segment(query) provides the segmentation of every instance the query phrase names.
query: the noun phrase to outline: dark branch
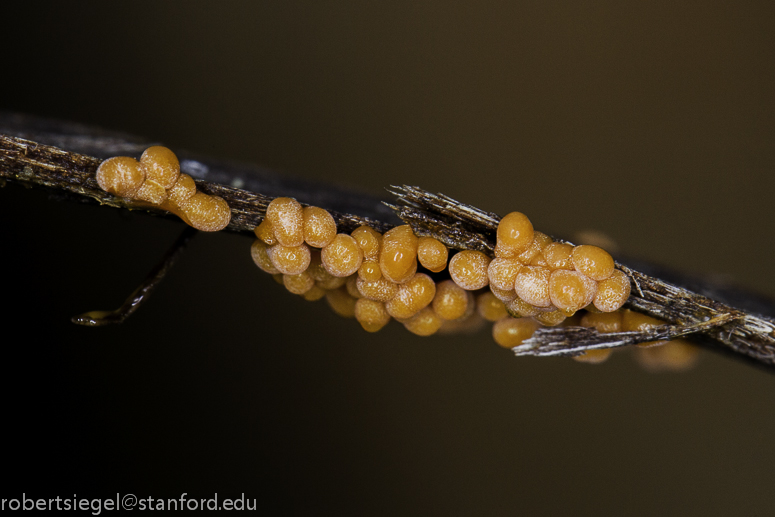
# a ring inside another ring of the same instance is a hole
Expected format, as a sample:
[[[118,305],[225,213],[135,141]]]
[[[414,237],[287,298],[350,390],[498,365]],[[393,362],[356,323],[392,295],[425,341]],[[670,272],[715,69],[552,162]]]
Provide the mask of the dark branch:
[[[499,216],[459,202],[441,194],[433,194],[412,186],[392,187],[397,200],[388,204],[375,197],[322,183],[284,178],[261,168],[196,157],[186,153],[179,153],[182,170],[197,178],[197,187],[207,193],[224,197],[234,213],[228,231],[248,233],[263,219],[267,204],[277,195],[295,197],[304,203],[323,207],[332,212],[341,231],[348,232],[365,223],[383,232],[399,223],[393,212],[419,235],[434,236],[452,248],[480,250],[492,256]],[[632,293],[626,307],[666,321],[668,325],[650,331],[604,334],[588,329],[565,327],[541,329],[514,352],[520,355],[574,355],[590,349],[610,348],[686,335],[769,366],[775,365],[775,320],[759,314],[775,314],[773,302],[739,290],[727,288],[716,283],[664,271],[650,264],[638,264],[638,271],[619,261],[615,265],[631,279]],[[15,136],[0,135],[0,179],[51,189],[72,199],[146,211],[155,215],[170,216],[165,211],[136,206],[127,200],[110,195],[99,189],[93,174],[103,158],[120,154],[137,156],[152,142],[69,123],[53,122],[26,116],[0,115],[0,132]]]

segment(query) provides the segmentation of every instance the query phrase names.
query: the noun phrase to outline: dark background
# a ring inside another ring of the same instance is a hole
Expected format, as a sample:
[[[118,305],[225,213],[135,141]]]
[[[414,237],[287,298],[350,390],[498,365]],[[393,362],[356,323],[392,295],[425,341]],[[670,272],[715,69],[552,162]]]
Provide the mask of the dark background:
[[[486,330],[472,336],[418,338],[394,324],[374,336],[332,314],[323,302],[309,303],[287,293],[253,265],[245,237],[226,234],[201,235],[146,307],[120,328],[76,328],[67,319],[82,311],[117,307],[182,229],[178,222],[49,199],[46,193],[10,185],[0,191],[3,351],[0,380],[3,396],[2,497],[97,496],[129,491],[144,496],[232,497],[244,493],[270,514],[414,515],[772,515],[775,510],[775,377],[765,372],[706,352],[696,370],[681,374],[647,374],[624,352],[597,367],[562,359],[517,359],[495,345]],[[721,274],[764,294],[775,295],[773,192],[775,188],[775,3],[712,1],[696,2],[379,2],[39,3],[2,8],[1,109],[90,123],[149,137],[179,149],[260,164],[294,175],[343,183],[380,195],[382,187],[406,181],[499,213],[523,210],[541,230],[563,235],[590,228],[606,232],[629,254],[695,273]]]

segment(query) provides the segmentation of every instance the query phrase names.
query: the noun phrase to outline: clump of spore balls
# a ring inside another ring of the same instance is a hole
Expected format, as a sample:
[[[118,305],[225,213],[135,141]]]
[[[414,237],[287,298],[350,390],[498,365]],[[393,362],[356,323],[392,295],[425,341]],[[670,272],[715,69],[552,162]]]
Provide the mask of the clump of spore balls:
[[[176,156],[170,149],[160,146],[153,146],[145,150],[139,161],[133,158],[120,156],[107,159],[101,163],[96,172],[96,179],[102,189],[114,195],[129,199],[141,206],[145,204],[159,207],[175,214],[192,227],[202,231],[220,231],[228,225],[231,219],[231,212],[229,206],[222,198],[199,192],[192,177],[187,174],[181,174],[179,162]]]
[[[630,295],[630,279],[615,267],[611,255],[599,247],[590,245],[571,246],[534,230],[530,220],[522,213],[512,212],[502,219],[498,228],[494,260],[478,250],[457,251],[449,260],[450,249],[433,237],[418,237],[408,225],[398,226],[382,234],[368,226],[361,226],[350,234],[338,233],[334,218],[320,207],[304,207],[292,198],[276,198],[268,205],[266,219],[254,230],[258,239],[252,244],[252,257],[259,268],[271,274],[291,292],[312,301],[324,298],[337,314],[356,319],[367,332],[377,332],[394,319],[415,335],[427,336],[439,332],[451,332],[478,329],[485,321],[493,323],[492,334],[496,343],[505,348],[517,347],[540,327],[572,323],[597,328],[601,333],[640,329],[648,317],[620,309]],[[598,364],[609,357],[611,350],[589,351],[576,360]],[[672,362],[649,353],[652,369],[670,369]],[[450,279],[435,281],[431,275],[446,270]],[[665,323],[649,318],[649,325]]]

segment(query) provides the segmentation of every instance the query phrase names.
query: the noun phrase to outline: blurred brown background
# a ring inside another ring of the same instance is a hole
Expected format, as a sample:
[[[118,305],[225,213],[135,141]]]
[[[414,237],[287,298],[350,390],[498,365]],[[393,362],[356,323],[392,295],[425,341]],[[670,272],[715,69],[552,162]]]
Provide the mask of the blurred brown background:
[[[563,359],[516,359],[493,343],[487,331],[472,336],[417,338],[395,324],[376,335],[288,293],[253,266],[244,236],[201,235],[151,301],[121,328],[86,329],[69,324],[68,317],[87,310],[114,308],[135,287],[183,227],[179,223],[103,208],[58,202],[41,192],[12,186],[1,189],[4,356],[0,373],[5,407],[2,497],[99,496],[127,490],[143,496],[232,497],[243,492],[270,515],[772,515],[775,510],[775,376],[707,353],[694,371],[682,374],[647,375],[623,352],[598,367]],[[775,3],[711,2],[315,2],[134,2],[130,4],[53,2],[3,8],[1,109],[84,122],[146,136],[175,148],[261,164],[293,175],[340,182],[378,194],[388,184],[412,183],[496,212],[524,211],[540,229],[565,236],[590,227],[611,235],[624,252],[695,273],[720,273],[764,294],[775,295],[773,268],[775,133]]]

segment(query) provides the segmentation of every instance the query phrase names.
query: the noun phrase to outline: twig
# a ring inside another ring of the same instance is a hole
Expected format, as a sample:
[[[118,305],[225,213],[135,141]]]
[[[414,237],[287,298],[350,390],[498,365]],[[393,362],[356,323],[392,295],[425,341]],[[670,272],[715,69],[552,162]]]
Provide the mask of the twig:
[[[131,315],[146,301],[180,256],[188,243],[199,231],[187,225],[180,235],[158,264],[154,267],[140,286],[131,293],[121,307],[112,311],[91,311],[74,317],[70,320],[76,324],[95,327],[122,323]]]
[[[197,178],[197,187],[207,193],[224,197],[234,213],[228,231],[248,233],[263,219],[268,201],[279,195],[295,197],[304,203],[323,207],[331,211],[341,231],[348,232],[364,223],[384,232],[398,223],[393,212],[419,235],[434,236],[452,248],[480,250],[492,256],[499,216],[459,202],[442,194],[433,194],[413,186],[393,186],[392,191],[398,200],[390,203],[346,189],[308,181],[282,179],[264,169],[206,159],[180,152],[182,170]],[[666,321],[669,325],[648,331],[602,334],[590,329],[567,327],[541,329],[514,352],[518,355],[575,355],[590,349],[609,348],[680,336],[690,336],[711,347],[719,347],[767,366],[775,366],[775,320],[760,314],[775,314],[773,302],[742,291],[660,269],[652,265],[628,261],[629,267],[619,260],[615,266],[628,275],[632,284],[632,293],[626,307]],[[25,116],[0,115],[0,132],[15,136],[0,135],[0,178],[47,188],[73,199],[144,211],[164,216],[166,212],[133,205],[130,201],[107,194],[97,187],[94,173],[102,158],[119,154],[139,155],[151,142],[68,123],[52,122]],[[56,143],[67,150],[46,144]]]

